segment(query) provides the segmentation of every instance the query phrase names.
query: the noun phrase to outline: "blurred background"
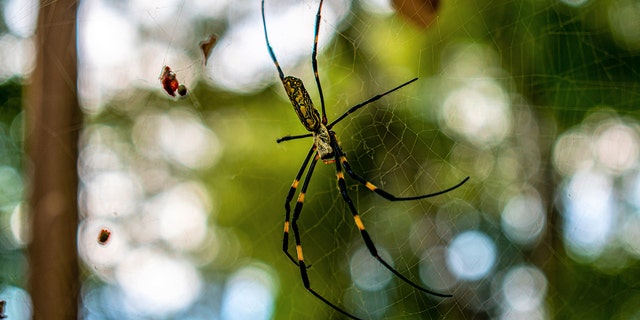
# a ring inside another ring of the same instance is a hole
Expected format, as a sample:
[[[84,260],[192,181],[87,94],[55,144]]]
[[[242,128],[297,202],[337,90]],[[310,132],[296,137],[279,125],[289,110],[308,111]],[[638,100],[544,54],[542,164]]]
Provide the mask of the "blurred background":
[[[349,116],[334,128],[354,170],[388,192],[405,197],[443,190],[470,176],[468,183],[442,196],[416,201],[390,203],[349,179],[348,190],[382,256],[409,278],[436,291],[452,293],[455,297],[444,299],[422,294],[389,273],[370,257],[335,184],[335,167],[318,164],[306,198],[300,222],[304,252],[313,289],[355,315],[370,319],[552,319],[628,319],[640,317],[640,119],[640,3],[630,0],[418,1],[418,8],[433,5],[426,13],[408,8],[410,1],[366,0],[328,0],[324,3],[320,29],[318,62],[329,122],[356,104],[415,77],[421,79]],[[279,137],[306,133],[291,108],[266,49],[259,1],[151,0],[112,1],[81,0],[76,21],[78,36],[78,94],[85,121],[80,133],[77,249],[80,261],[80,316],[85,319],[338,319],[342,316],[305,291],[298,270],[281,251],[285,196],[312,142],[310,138],[276,144]],[[28,218],[24,144],[24,93],[34,67],[36,19],[41,4],[34,0],[2,0],[0,33],[0,299],[8,301],[5,312],[12,319],[30,319],[33,308],[28,290]],[[272,47],[286,75],[301,77],[317,106],[320,104],[311,66],[314,21],[319,2],[314,0],[266,0],[266,23]],[[167,64],[190,92],[183,98],[168,96],[157,77]],[[198,43],[213,34],[219,36],[206,64]],[[102,228],[111,231],[105,244],[97,240]]]

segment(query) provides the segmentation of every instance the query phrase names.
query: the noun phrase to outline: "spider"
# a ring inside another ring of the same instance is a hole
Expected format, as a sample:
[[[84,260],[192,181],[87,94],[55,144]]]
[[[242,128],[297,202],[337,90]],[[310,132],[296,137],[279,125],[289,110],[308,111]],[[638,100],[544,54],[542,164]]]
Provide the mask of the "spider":
[[[332,122],[328,122],[326,115],[324,98],[318,73],[317,56],[318,36],[323,0],[319,2],[315,23],[314,40],[311,59],[315,79],[321,102],[321,115],[314,106],[308,93],[300,79],[292,76],[285,76],[277,60],[269,41],[265,18],[264,0],[261,4],[264,33],[268,52],[277,70],[280,79],[295,111],[301,123],[311,133],[284,137],[277,139],[277,143],[309,137],[313,137],[313,143],[303,161],[286,197],[285,204],[285,218],[282,250],[291,261],[298,266],[304,287],[311,294],[335,310],[352,319],[358,318],[337,306],[312,289],[307,271],[308,267],[304,261],[300,233],[297,222],[301,214],[306,192],[318,159],[322,159],[325,164],[335,163],[337,182],[340,193],[347,205],[369,253],[391,272],[406,283],[423,292],[440,297],[449,297],[453,295],[436,292],[425,288],[408,279],[381,257],[363,223],[355,206],[348,193],[343,170],[353,179],[362,184],[368,189],[390,201],[405,201],[422,199],[435,196],[449,192],[463,185],[470,178],[467,177],[453,187],[433,193],[409,197],[397,197],[379,188],[352,170],[345,153],[342,149],[332,128],[338,123],[352,113],[365,106],[417,80],[415,78],[353,106]],[[290,227],[293,231],[297,257],[295,259],[289,252],[289,233]],[[291,219],[291,204],[305,170],[307,171],[295,205]]]

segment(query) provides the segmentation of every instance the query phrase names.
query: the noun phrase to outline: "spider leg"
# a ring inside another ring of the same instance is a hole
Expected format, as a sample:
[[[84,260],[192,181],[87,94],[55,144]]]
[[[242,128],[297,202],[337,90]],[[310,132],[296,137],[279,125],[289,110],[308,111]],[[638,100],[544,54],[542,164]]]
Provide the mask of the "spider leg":
[[[303,138],[312,137],[312,135],[310,132],[309,134],[295,135],[294,136],[288,135],[280,138],[275,141],[278,143],[280,143],[286,141],[299,139]]]
[[[360,319],[343,310],[326,299],[310,287],[310,282],[307,271],[308,267],[305,265],[303,255],[300,234],[297,222],[301,213],[306,192],[318,159],[317,153],[310,165],[306,175],[295,206],[291,223],[291,227],[293,231],[296,245],[297,259],[297,264],[299,267],[303,284],[306,290],[332,308],[346,316],[353,319]],[[302,167],[290,191],[289,195],[292,195],[295,191],[294,185],[296,185],[303,171],[310,159],[310,155],[315,151],[315,145],[306,157]],[[285,221],[285,240],[288,236],[288,223]],[[288,256],[291,258],[285,247],[283,247]],[[287,205],[289,201],[289,196],[287,198]]]
[[[345,180],[341,164],[341,159],[345,155],[341,151],[336,139],[335,140],[335,135],[332,135],[332,140],[334,148],[336,152],[335,157],[337,182],[339,189],[344,201],[346,202],[353,216],[356,225],[360,231],[361,235],[370,254],[382,264],[386,268],[406,283],[423,292],[440,297],[452,297],[452,295],[440,293],[427,289],[410,280],[404,276],[387,262],[379,255],[377,250],[360,217],[356,208],[348,194]]]
[[[376,193],[386,199],[390,201],[402,201],[415,200],[427,198],[447,193],[456,189],[461,186],[469,180],[469,177],[464,178],[461,182],[451,187],[437,192],[421,195],[409,197],[397,197],[379,188],[373,184],[357,174],[352,170],[344,152],[340,149],[338,149],[338,153],[340,154],[339,159],[340,162],[349,176],[356,180],[370,190]]]
[[[345,118],[345,117],[361,108],[391,93],[400,89],[405,86],[418,80],[418,77],[408,81],[396,87],[385,92],[372,97],[352,107],[339,117],[326,126],[329,130],[336,124]]]
[[[325,109],[325,103],[320,81],[318,73],[317,56],[317,52],[319,31],[321,16],[321,11],[323,3],[323,0],[320,0],[316,16],[314,36],[314,43],[312,53],[312,64],[314,75],[315,80],[318,88],[320,98],[322,115],[322,123],[326,125],[327,123],[327,119]]]
[[[304,171],[307,167],[312,155],[315,150],[315,146],[312,146],[305,158],[302,165],[297,174],[290,188],[286,198],[284,206],[285,208],[285,216],[284,229],[282,249],[287,256],[294,264],[298,265],[298,263],[288,251],[289,236],[290,218],[291,209],[290,204],[294,196],[300,180]],[[306,190],[306,187],[302,192],[303,194]],[[304,199],[304,196],[301,198]]]
[[[266,43],[268,50],[270,56],[276,67],[279,74],[280,81],[284,81],[285,76],[276,58],[272,48],[269,41],[267,31],[265,16],[265,11],[264,0],[262,0],[261,9],[262,15],[262,19],[264,32]]]

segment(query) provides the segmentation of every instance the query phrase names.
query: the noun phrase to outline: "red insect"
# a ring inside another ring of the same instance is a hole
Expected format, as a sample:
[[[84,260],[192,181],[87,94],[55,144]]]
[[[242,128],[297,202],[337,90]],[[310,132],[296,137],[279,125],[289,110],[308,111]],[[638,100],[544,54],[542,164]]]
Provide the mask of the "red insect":
[[[98,243],[101,245],[105,245],[108,241],[110,237],[111,233],[111,231],[110,230],[106,228],[102,228],[98,237]]]
[[[161,74],[159,78],[165,91],[171,96],[175,96],[176,89],[180,96],[184,96],[187,94],[187,90],[186,86],[179,84],[178,79],[177,81],[176,75],[169,66],[164,66]]]

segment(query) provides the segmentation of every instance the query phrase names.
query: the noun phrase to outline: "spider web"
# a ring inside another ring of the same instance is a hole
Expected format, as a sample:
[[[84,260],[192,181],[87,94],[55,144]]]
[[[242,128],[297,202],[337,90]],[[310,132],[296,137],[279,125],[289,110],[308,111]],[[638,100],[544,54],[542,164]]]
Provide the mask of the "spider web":
[[[368,255],[351,215],[336,186],[335,165],[317,164],[299,223],[312,288],[347,311],[367,319],[580,318],[631,318],[638,315],[639,195],[640,136],[637,113],[640,65],[637,19],[629,18],[640,11],[633,1],[484,1],[441,2],[437,20],[427,30],[416,27],[380,1],[326,1],[323,8],[318,62],[329,122],[353,105],[416,77],[420,79],[349,116],[333,127],[354,171],[393,195],[406,197],[443,190],[470,176],[470,181],[452,192],[424,200],[389,203],[347,176],[347,189],[382,256],[401,273],[424,287],[455,295],[445,299],[423,294],[394,276]],[[79,85],[87,118],[83,138],[81,209],[87,214],[79,233],[79,249],[85,268],[83,312],[94,318],[211,318],[338,319],[342,316],[304,290],[298,269],[281,251],[284,197],[311,143],[311,139],[275,144],[276,137],[304,133],[286,98],[265,48],[258,1],[216,2],[182,0],[148,3],[141,0],[115,6],[104,1],[88,0],[82,4],[79,30],[83,68]],[[319,108],[310,60],[317,1],[267,0],[267,28],[276,55],[286,75],[300,76]],[[169,65],[189,88],[187,99],[173,99],[163,92],[157,77],[163,65]],[[213,33],[221,35],[206,68],[197,43]],[[118,32],[81,35],[106,22],[89,11],[125,18],[106,25]],[[106,225],[113,231],[109,246],[96,243],[97,232]],[[3,237],[15,228],[1,221]],[[2,44],[16,40],[5,34]],[[291,236],[289,252],[296,254]],[[21,261],[9,262],[17,270]]]
[[[456,148],[465,148],[442,131],[435,120],[435,98],[426,92],[438,90],[429,87],[434,82],[427,78],[400,90],[348,118],[335,128],[355,170],[380,187],[402,197],[431,192],[447,188],[465,177],[457,168],[455,154]],[[320,256],[320,260],[309,258],[318,268],[329,267],[329,278],[315,280],[328,295],[340,299],[358,314],[368,317],[397,317],[412,318],[447,317],[453,312],[464,309],[440,299],[433,299],[418,292],[391,275],[367,255],[362,242],[354,227],[350,213],[337,192],[330,169],[318,168],[330,174],[317,173],[315,180],[324,180],[310,190],[331,190],[323,197],[331,200],[317,200],[309,196],[306,203],[330,202],[332,206],[318,210],[307,203],[303,224],[306,257]],[[350,179],[349,190],[369,230],[386,259],[390,261],[404,274],[419,282],[422,272],[432,272],[435,279],[451,277],[447,271],[430,266],[426,252],[434,253],[433,260],[444,268],[443,257],[437,255],[446,243],[437,233],[435,216],[439,207],[456,198],[448,195],[428,200],[396,203],[387,203]],[[384,49],[408,46],[413,39],[393,40],[393,31],[377,29],[375,20],[355,18],[321,59],[320,66],[337,65],[337,75],[322,73],[330,121],[347,107],[418,75],[407,68],[403,70],[385,61]],[[353,83],[354,90],[342,91],[333,87]],[[423,57],[417,56],[413,62],[420,71]],[[411,30],[410,26],[400,23],[396,32]],[[367,284],[367,280],[374,281],[384,279],[377,285]],[[367,39],[366,33],[374,33],[373,41]],[[340,282],[345,273],[351,276]],[[322,272],[311,270],[310,275]],[[446,286],[435,290],[446,291]],[[360,61],[367,61],[365,68]],[[318,223],[312,222],[322,217]],[[357,280],[364,273],[363,279]]]
[[[609,277],[634,274],[637,266],[637,221],[634,200],[627,200],[620,206],[612,206],[610,196],[634,199],[638,148],[637,120],[629,117],[637,101],[638,47],[621,12],[630,8],[627,2],[604,5],[574,2],[542,4],[503,2],[489,4],[444,4],[440,24],[420,35],[405,21],[378,19],[359,12],[344,26],[336,26],[338,37],[319,59],[324,89],[327,100],[329,119],[340,114],[331,107],[350,106],[411,77],[404,67],[413,63],[423,79],[367,108],[335,128],[355,170],[380,187],[400,196],[414,195],[442,189],[469,174],[473,179],[460,189],[434,199],[403,203],[389,203],[352,181],[348,187],[374,240],[399,270],[426,285],[443,285],[432,278],[453,284],[454,302],[423,296],[396,278],[384,278],[385,270],[359,255],[364,248],[346,207],[327,173],[313,190],[330,190],[331,205],[308,196],[302,225],[306,258],[329,267],[321,288],[359,314],[372,318],[530,318],[602,316],[638,314],[631,297],[616,308],[588,299],[598,307],[585,306],[576,301],[586,297],[570,289],[573,284],[608,301],[630,291],[637,278],[630,281],[631,288]],[[481,244],[458,256],[455,248],[464,234]],[[399,67],[394,59],[413,49],[417,54]],[[382,288],[371,289],[357,279],[385,283]],[[361,258],[363,278],[352,270]],[[591,203],[582,192],[598,195]],[[322,66],[339,71],[322,72]],[[333,212],[340,217],[325,218]],[[624,251],[622,259],[612,258]],[[431,278],[419,276],[430,271]],[[296,306],[299,296],[289,302]],[[331,89],[344,86],[354,89]]]

